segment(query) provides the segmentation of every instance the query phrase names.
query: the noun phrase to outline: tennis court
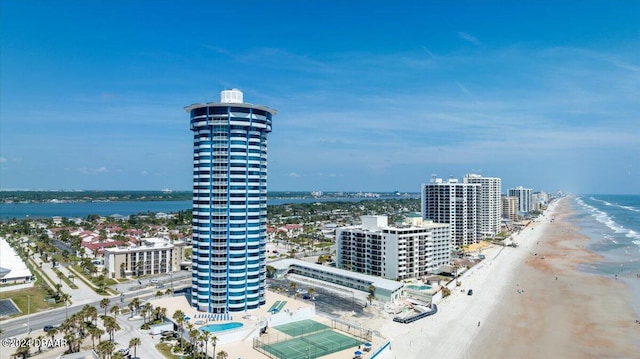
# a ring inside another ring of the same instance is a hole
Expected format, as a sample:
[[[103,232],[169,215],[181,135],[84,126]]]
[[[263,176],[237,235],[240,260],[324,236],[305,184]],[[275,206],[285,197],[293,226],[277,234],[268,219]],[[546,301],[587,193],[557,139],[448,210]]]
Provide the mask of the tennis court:
[[[274,328],[288,335],[293,337],[308,334],[319,331],[328,329],[328,326],[310,319],[301,320],[301,321],[284,324],[274,327]]]
[[[344,335],[332,330],[328,327],[323,325],[327,330],[317,331],[309,335],[298,336],[288,340],[272,344],[264,344],[261,349],[281,359],[314,359],[350,348],[354,348],[364,343],[361,340]],[[322,324],[314,322],[314,323],[322,325]]]

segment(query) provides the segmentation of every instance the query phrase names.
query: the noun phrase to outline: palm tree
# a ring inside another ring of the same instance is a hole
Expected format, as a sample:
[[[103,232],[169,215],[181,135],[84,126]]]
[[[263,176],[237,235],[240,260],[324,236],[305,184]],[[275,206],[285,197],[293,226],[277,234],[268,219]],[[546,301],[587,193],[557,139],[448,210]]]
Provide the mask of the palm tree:
[[[211,341],[213,348],[213,356],[215,359],[216,353],[216,346],[218,339],[215,335],[211,337]]]
[[[226,359],[228,358],[228,354],[223,350],[222,350],[217,354],[216,359]]]
[[[139,298],[138,297],[134,297],[131,302],[130,305],[134,308],[136,312],[139,310],[141,302]]]
[[[65,304],[65,317],[68,318],[68,305],[71,297],[70,295],[66,293],[62,293],[60,296],[60,301]]]
[[[142,311],[141,311],[145,325],[147,320],[146,319],[148,314],[150,314],[153,307],[152,307],[151,303],[147,302],[142,308]]]
[[[106,316],[104,318],[103,316],[103,321],[104,327],[107,333],[109,333],[110,339],[110,341],[113,341],[113,336],[115,331],[119,330],[122,328],[116,322],[114,318]]]
[[[157,314],[157,320],[161,320],[164,321],[164,317],[165,317],[167,312],[167,308],[163,307],[158,307]]]
[[[313,288],[309,288],[307,291],[308,295],[312,297],[313,297],[315,293],[315,289]]]
[[[111,355],[115,348],[115,344],[110,341],[103,341],[98,344],[97,348],[97,352],[100,356],[102,359],[106,359],[107,357]]]
[[[199,335],[200,332],[197,330],[193,324],[189,323],[188,325],[189,333],[189,338],[191,345],[192,350],[194,357],[198,358],[197,342]]]
[[[133,337],[135,338],[131,338],[129,342],[129,348],[133,347],[134,351],[134,355],[133,359],[136,359],[137,357],[137,345],[138,347],[141,343],[141,339],[138,337]]]
[[[100,302],[100,307],[104,309],[104,316],[108,315],[107,314],[107,309],[109,305],[110,302],[108,298],[103,298]]]
[[[203,331],[200,336],[200,340],[204,342],[205,344],[204,355],[206,359],[208,356],[208,343],[211,337],[211,333],[207,331]]]
[[[118,305],[116,304],[115,306],[114,304],[110,310],[110,313],[114,315],[114,320],[118,321],[117,320],[117,316],[120,312],[120,309]]]
[[[183,349],[182,343],[183,339],[183,331],[184,319],[185,313],[181,310],[176,310],[173,315],[172,318],[175,320],[179,327],[180,331],[180,338],[179,336],[181,352]]]
[[[295,290],[297,286],[298,285],[294,282],[291,282],[290,285],[291,290],[294,290],[295,292]]]
[[[88,332],[92,339],[92,346],[94,350],[95,348],[95,341],[96,337],[100,342],[101,337],[105,332],[105,331],[97,327],[93,326],[88,329]]]

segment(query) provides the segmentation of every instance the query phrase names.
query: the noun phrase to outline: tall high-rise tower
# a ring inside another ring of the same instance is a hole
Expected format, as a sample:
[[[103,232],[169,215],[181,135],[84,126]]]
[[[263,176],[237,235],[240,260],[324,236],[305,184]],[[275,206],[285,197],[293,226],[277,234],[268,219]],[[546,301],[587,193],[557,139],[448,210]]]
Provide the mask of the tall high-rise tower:
[[[480,188],[480,184],[459,183],[457,179],[453,179],[443,180],[440,178],[433,177],[429,183],[422,184],[421,189],[421,198],[422,218],[425,220],[430,220],[436,223],[442,223],[449,224],[451,229],[452,245],[460,247],[478,242],[478,217],[477,213],[478,199],[478,195]]]
[[[190,126],[194,136],[193,169],[193,210],[192,295],[191,304],[199,310],[215,313],[236,312],[258,308],[265,303],[267,195],[267,135],[271,130],[275,110],[267,107],[244,103],[242,92],[236,89],[221,91],[221,102],[193,104],[184,108],[190,115]]]
[[[501,230],[501,212],[502,208],[501,193],[501,179],[496,177],[485,177],[475,174],[468,174],[463,178],[464,183],[480,184],[478,196],[479,201],[477,210],[478,216],[478,229],[480,238],[495,237]]]
[[[515,188],[508,189],[508,196],[518,197],[518,212],[522,214],[526,214],[532,211],[532,189],[519,186]]]

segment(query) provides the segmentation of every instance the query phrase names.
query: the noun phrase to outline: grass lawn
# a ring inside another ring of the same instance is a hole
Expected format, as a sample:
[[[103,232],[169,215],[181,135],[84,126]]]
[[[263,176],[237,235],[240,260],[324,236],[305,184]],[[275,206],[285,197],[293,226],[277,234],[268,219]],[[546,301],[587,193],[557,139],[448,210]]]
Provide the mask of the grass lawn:
[[[0,299],[12,299],[17,306],[22,311],[22,315],[26,315],[28,312],[28,308],[29,296],[30,298],[30,312],[33,313],[56,307],[62,307],[63,303],[50,304],[45,301],[47,294],[46,290],[42,289],[37,284],[32,288],[6,292],[0,292]]]
[[[166,358],[174,359],[178,359],[181,357],[178,355],[172,354],[171,350],[172,346],[170,344],[166,343],[160,343],[156,345],[156,349],[162,353]]]

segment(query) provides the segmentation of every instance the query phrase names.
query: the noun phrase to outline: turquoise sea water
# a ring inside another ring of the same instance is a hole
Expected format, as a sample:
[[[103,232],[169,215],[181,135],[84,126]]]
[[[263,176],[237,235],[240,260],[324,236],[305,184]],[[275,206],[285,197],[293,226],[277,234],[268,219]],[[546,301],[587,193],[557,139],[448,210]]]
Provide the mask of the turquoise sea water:
[[[588,249],[602,256],[600,261],[582,267],[583,270],[612,277],[614,279],[621,280],[628,284],[634,298],[634,306],[640,318],[640,265],[640,195],[582,195],[573,198],[571,203],[574,210],[573,220],[591,240]]]

